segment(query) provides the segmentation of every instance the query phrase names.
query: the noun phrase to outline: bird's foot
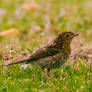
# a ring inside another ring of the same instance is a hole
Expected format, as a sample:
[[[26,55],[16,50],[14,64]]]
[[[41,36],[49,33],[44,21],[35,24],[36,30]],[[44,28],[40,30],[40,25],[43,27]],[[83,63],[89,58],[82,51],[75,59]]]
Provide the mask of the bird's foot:
[[[50,71],[50,69],[45,69],[47,68],[43,69],[42,69],[44,76],[48,77],[46,78],[50,77],[50,78],[54,76]]]

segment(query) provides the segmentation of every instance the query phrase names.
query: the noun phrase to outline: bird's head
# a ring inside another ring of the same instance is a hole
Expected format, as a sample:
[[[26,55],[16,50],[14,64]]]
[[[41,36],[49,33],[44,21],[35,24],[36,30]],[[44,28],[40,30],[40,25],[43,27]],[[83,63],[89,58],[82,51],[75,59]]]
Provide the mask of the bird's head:
[[[74,37],[78,36],[80,34],[78,34],[71,32],[64,32],[58,35],[60,36],[57,37],[55,42],[58,44],[70,44],[70,43]]]

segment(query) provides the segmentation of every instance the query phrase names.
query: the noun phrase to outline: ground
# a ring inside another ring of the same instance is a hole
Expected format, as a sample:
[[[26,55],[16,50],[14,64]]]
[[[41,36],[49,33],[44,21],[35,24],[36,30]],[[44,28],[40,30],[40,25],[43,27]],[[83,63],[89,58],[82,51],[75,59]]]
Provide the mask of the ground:
[[[92,1],[90,0],[37,0],[10,0],[12,1],[6,0],[0,0],[0,32],[1,32],[8,31],[8,32],[14,28],[16,31],[11,32],[11,36],[10,33],[5,33],[2,35],[0,34],[0,92],[52,92],[92,92],[92,51],[91,47],[92,39]],[[6,67],[3,65],[4,61],[8,60],[6,61],[20,60],[27,57],[36,49],[52,41],[53,38],[57,36],[59,32],[63,32],[66,31],[70,31],[81,34],[80,35],[80,36],[74,39],[71,45],[72,49],[71,57],[70,58],[64,65],[59,68],[50,70],[51,75],[52,76],[48,77],[42,72],[40,67],[31,65],[31,64],[28,65],[22,64]],[[18,34],[15,34],[17,30]]]

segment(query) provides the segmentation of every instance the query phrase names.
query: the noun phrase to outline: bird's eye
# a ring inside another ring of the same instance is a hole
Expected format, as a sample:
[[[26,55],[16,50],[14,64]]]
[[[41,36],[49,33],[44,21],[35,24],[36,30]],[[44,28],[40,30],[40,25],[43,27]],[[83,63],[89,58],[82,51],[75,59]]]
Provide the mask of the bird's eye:
[[[67,33],[66,37],[69,38],[69,35]]]

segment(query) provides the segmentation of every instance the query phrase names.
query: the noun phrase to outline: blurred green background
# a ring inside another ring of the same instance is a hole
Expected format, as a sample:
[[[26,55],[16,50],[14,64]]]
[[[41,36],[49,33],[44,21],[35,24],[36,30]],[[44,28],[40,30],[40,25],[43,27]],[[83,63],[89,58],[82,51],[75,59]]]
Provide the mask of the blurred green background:
[[[53,91],[54,92],[92,92],[92,66],[91,61],[92,60],[83,58],[81,59],[76,59],[72,61],[71,60],[65,64],[62,68],[54,69],[51,71],[52,77],[46,77],[41,70],[40,67],[35,66],[31,65],[28,66],[24,65],[24,66],[21,64],[9,67],[5,67],[2,65],[4,61],[1,56],[4,55],[4,59],[6,60],[10,60],[21,59],[25,57],[29,56],[32,51],[52,41],[52,39],[58,35],[58,33],[66,31],[70,31],[81,34],[80,35],[80,37],[74,40],[74,44],[72,44],[71,48],[79,48],[83,45],[82,51],[87,50],[85,49],[91,48],[92,37],[92,0],[41,0],[0,0],[0,92],[49,92]]]

